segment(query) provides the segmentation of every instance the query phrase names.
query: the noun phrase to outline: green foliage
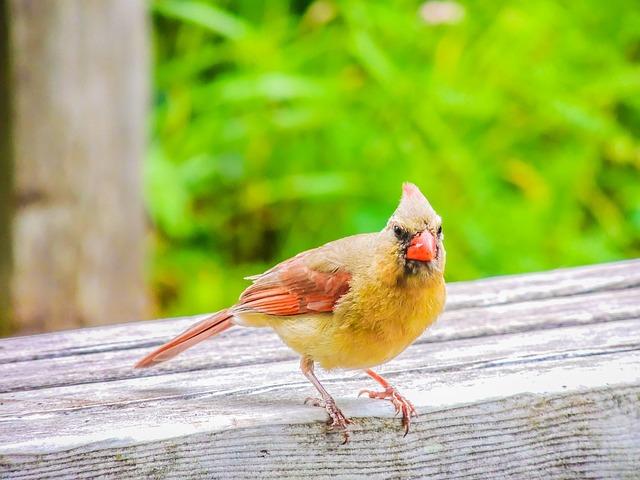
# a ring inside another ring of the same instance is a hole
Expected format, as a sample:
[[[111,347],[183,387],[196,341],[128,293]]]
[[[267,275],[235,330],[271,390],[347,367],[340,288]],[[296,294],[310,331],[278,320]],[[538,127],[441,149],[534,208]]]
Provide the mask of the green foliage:
[[[399,197],[402,180],[418,183],[445,220],[449,281],[636,257],[640,252],[640,14],[637,0],[523,1],[478,0],[464,3],[465,17],[450,25],[428,25],[416,1],[234,1],[158,0],[153,4],[156,59],[152,145],[146,172],[146,192],[156,240],[151,277],[164,314],[207,312],[233,302],[246,283],[241,279],[299,251],[345,235],[381,229]]]

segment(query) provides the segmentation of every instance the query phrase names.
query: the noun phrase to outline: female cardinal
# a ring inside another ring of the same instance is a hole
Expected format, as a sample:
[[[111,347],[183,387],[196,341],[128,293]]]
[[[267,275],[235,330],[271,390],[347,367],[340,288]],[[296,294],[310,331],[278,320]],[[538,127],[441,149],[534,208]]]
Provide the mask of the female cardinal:
[[[406,436],[409,429],[411,416],[416,414],[413,405],[382,377],[370,369],[397,356],[433,323],[443,308],[445,300],[445,286],[443,276],[445,261],[441,220],[419,189],[411,183],[404,183],[400,204],[381,232],[351,236],[299,254],[277,265],[266,272],[249,278],[253,283],[241,295],[238,303],[204,319],[139,361],[136,368],[148,367],[171,358],[188,348],[235,325],[272,328],[288,346],[301,355],[301,371],[319,392],[321,397],[304,402],[325,408],[332,421],[331,427],[342,431],[345,444],[349,438],[348,426],[349,422],[314,374],[314,365],[317,361],[323,368],[362,369],[385,389],[381,393],[362,389],[370,398],[391,400],[397,413],[401,412]]]

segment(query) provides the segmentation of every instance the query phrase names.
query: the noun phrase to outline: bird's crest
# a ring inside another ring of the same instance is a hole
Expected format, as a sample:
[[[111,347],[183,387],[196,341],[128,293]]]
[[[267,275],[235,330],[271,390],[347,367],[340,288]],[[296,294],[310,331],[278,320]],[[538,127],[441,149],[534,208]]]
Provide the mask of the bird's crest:
[[[427,199],[416,185],[412,183],[405,182],[402,187],[402,196],[399,204],[391,219],[402,223],[417,230],[424,228],[425,222],[433,221],[438,216]]]

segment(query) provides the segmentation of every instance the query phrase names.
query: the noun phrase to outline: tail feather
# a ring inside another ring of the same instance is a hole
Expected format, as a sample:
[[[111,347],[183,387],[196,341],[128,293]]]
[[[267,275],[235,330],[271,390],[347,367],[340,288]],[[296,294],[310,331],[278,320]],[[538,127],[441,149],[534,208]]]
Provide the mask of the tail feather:
[[[212,336],[219,334],[232,326],[232,313],[227,309],[216,313],[191,326],[185,331],[176,337],[147,355],[135,364],[134,368],[146,368],[170,359],[194,345]]]

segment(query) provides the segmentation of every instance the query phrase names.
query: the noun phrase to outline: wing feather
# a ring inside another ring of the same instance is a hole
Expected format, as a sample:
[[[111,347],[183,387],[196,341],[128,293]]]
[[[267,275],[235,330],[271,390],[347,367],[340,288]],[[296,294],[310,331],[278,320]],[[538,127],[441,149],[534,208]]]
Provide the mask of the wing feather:
[[[280,264],[261,275],[252,277],[254,284],[247,288],[243,293],[236,308],[239,311],[251,311],[280,316],[286,316],[297,315],[312,312],[331,312],[337,302],[349,289],[350,274],[346,269],[333,266],[324,271],[311,267],[307,261],[312,251],[293,258]]]

